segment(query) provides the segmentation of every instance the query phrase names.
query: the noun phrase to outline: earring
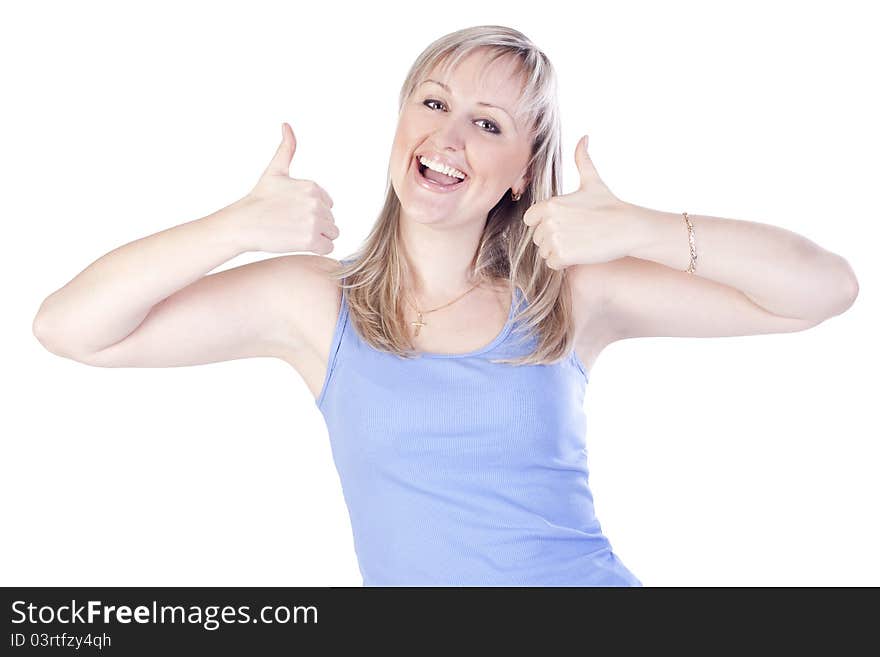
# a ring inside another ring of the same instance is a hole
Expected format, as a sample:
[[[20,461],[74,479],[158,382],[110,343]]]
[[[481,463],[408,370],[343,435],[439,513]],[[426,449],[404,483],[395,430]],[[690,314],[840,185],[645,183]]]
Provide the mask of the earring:
[[[512,194],[512,200],[515,202],[519,201],[521,198],[522,197],[522,193],[517,193],[519,194]]]

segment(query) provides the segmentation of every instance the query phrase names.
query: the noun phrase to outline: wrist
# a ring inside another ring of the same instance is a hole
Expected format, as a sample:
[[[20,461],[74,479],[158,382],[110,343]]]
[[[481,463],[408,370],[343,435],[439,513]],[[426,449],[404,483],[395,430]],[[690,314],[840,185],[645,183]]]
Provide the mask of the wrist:
[[[638,239],[638,244],[629,254],[634,257],[659,262],[665,265],[670,256],[666,253],[669,247],[678,254],[680,248],[685,268],[689,261],[687,228],[681,213],[665,212],[645,207],[633,206],[633,215],[636,219]]]
[[[248,236],[248,226],[253,224],[252,219],[254,211],[254,202],[248,195],[204,218],[214,227],[221,239],[236,256],[243,253],[256,250]]]

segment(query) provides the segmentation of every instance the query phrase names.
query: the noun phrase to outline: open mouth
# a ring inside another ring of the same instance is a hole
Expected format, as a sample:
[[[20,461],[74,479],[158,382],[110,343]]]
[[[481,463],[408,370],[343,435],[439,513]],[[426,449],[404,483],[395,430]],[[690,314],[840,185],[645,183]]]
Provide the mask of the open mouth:
[[[425,174],[429,169],[419,161],[419,157],[415,156],[416,174],[423,185],[429,188],[444,191],[450,191],[456,189],[464,184],[468,179],[467,175],[464,179],[459,179],[432,171],[430,174],[434,179],[427,177]]]

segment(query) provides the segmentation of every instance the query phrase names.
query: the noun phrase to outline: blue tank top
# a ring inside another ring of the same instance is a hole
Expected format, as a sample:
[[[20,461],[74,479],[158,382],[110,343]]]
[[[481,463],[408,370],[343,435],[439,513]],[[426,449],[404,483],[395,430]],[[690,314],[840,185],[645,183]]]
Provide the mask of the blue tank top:
[[[614,554],[596,516],[588,480],[584,403],[588,375],[575,352],[556,364],[516,366],[489,362],[531,352],[538,338],[516,336],[514,317],[526,298],[517,287],[504,328],[490,344],[465,354],[424,353],[410,360],[372,348],[358,334],[350,321],[345,289],[332,341],[326,376],[316,403],[325,420],[333,457],[350,517],[356,555],[364,586],[643,586]]]

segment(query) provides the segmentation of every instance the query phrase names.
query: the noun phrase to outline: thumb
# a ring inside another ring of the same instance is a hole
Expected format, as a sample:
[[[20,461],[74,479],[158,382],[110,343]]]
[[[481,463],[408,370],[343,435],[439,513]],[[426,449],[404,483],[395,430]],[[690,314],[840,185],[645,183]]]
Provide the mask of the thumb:
[[[264,174],[279,175],[289,176],[289,170],[292,159],[296,149],[296,140],[291,127],[286,122],[282,122],[282,140],[277,149]]]
[[[580,175],[581,189],[597,183],[603,184],[587,150],[589,138],[588,135],[584,135],[576,147],[575,159],[576,165]]]

